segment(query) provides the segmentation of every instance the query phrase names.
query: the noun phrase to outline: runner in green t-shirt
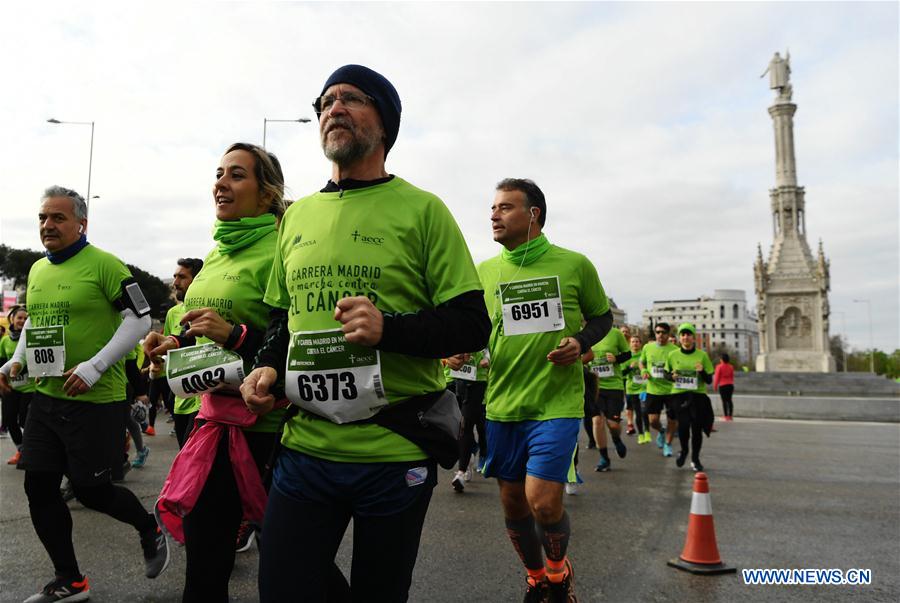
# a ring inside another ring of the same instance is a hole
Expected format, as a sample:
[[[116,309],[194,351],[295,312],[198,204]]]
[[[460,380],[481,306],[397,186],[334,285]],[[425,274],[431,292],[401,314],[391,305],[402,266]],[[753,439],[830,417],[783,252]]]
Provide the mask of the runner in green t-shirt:
[[[642,346],[641,337],[636,334],[630,336],[629,343],[632,356],[620,365],[625,382],[626,402],[627,414],[634,419],[633,425],[636,425],[638,434],[637,442],[640,446],[651,441],[649,418],[642,408],[642,399],[646,391],[646,380],[640,370],[640,357]]]
[[[196,396],[182,398],[174,395],[169,388],[161,365],[150,363],[149,368],[149,389],[148,393],[150,408],[147,435],[155,436],[155,424],[158,402],[162,399],[165,408],[174,424],[170,435],[176,435],[179,448],[183,446],[186,439],[193,427],[193,422],[200,405],[200,399]],[[200,258],[178,258],[173,274],[172,293],[176,303],[167,310],[162,332],[164,336],[179,335],[185,330],[179,322],[186,311],[183,302],[188,288],[204,265]]]
[[[706,385],[712,383],[714,368],[710,359],[706,352],[695,348],[695,326],[690,323],[682,323],[678,328],[680,347],[668,355],[665,366],[667,375],[673,382],[673,405],[678,411],[678,432],[681,448],[676,460],[677,467],[683,466],[690,446],[693,471],[702,471],[703,467],[700,461],[703,433],[710,434],[713,420],[712,405],[706,393]]]
[[[32,395],[35,390],[34,380],[29,378],[27,371],[24,367],[16,379],[11,384],[11,391],[2,395],[2,423],[6,428],[16,448],[16,452],[6,463],[12,465],[17,465],[21,459],[22,439],[22,429],[24,425]],[[7,316],[9,325],[7,332],[0,340],[0,367],[12,358],[20,339],[21,333],[28,315],[25,307],[17,305],[11,308]]]
[[[606,336],[592,346],[588,354],[590,371],[597,377],[597,396],[590,410],[594,436],[600,456],[600,461],[595,469],[600,472],[609,471],[610,465],[609,454],[606,449],[606,434],[607,428],[620,459],[624,458],[628,450],[622,440],[622,411],[625,407],[625,385],[620,364],[631,356],[624,333],[618,329],[610,329]]]
[[[628,450],[621,438],[621,414],[625,404],[623,374],[619,364],[631,356],[627,341],[621,330],[613,327],[602,340],[595,344],[587,354],[588,366],[597,379],[598,391],[593,403],[589,409],[592,420],[593,433],[600,457],[595,470],[599,472],[609,471],[611,463],[608,455],[606,432],[608,428],[619,458],[624,458]]]
[[[212,234],[215,244],[184,295],[185,312],[178,324],[187,328],[182,334],[165,337],[157,333],[150,334],[144,344],[153,362],[159,363],[166,352],[166,374],[172,391],[186,397],[190,393],[200,393],[201,407],[183,453],[191,448],[191,438],[201,438],[228,425],[240,425],[242,429],[229,430],[230,437],[243,436],[259,478],[266,476],[265,467],[280,438],[286,403],[259,415],[249,427],[242,422],[248,416],[238,389],[264,339],[270,307],[263,299],[277,239],[277,225],[284,212],[284,179],[278,158],[257,145],[235,142],[225,152],[220,161],[212,191],[216,221]],[[187,561],[183,599],[187,601],[226,600],[236,549],[244,549],[255,537],[255,527],[241,523],[243,515],[260,524],[263,517],[253,517],[246,502],[247,480],[236,479],[247,467],[237,464],[239,458],[227,445],[216,446],[215,459],[194,507],[183,519]]]
[[[583,255],[551,244],[542,232],[547,210],[543,193],[532,180],[508,179],[499,182],[490,214],[494,239],[504,247],[501,254],[480,264],[479,271],[493,325],[490,341],[491,369],[486,396],[489,449],[484,475],[498,477],[507,532],[527,571],[526,600],[574,600],[574,574],[566,553],[571,529],[563,503],[564,485],[575,479],[573,462],[584,405],[584,382],[580,357],[607,334],[613,322],[609,304],[593,264]]]
[[[11,359],[0,368],[0,393],[6,395],[24,365],[36,383],[24,430],[20,466],[25,469],[24,485],[34,529],[53,563],[55,576],[32,600],[55,600],[61,592],[71,601],[89,598],[88,579],[80,572],[72,540],[72,517],[59,492],[63,475],[68,474],[76,498],[87,508],[95,509],[134,527],[140,536],[147,578],[155,578],[168,564],[168,545],[154,518],[131,491],[110,481],[115,469],[121,467],[127,407],[123,358],[150,328],[150,307],[128,269],[119,259],[87,242],[87,206],[82,196],[70,189],[54,186],[45,190],[38,216],[40,237],[47,254],[32,265],[27,280],[28,316]]]
[[[485,346],[490,326],[478,277],[464,238],[445,204],[435,196],[385,171],[385,158],[397,136],[400,117],[400,97],[387,79],[362,65],[347,65],[332,73],[315,102],[323,151],[332,163],[331,179],[322,190],[295,202],[286,213],[280,229],[265,300],[274,308],[265,345],[241,389],[249,408],[265,411],[274,403],[270,390],[283,376],[286,393],[300,411],[286,425],[269,500],[260,559],[260,599],[265,602],[297,599],[296,567],[309,576],[332,576],[333,557],[350,519],[354,524],[352,600],[406,601],[424,521],[436,478],[436,457],[452,462],[458,453],[459,407],[446,387],[440,359]],[[322,580],[303,580],[304,600],[338,600],[335,584]],[[435,414],[445,410],[447,433],[436,427],[423,428],[419,418]]]
[[[663,457],[672,457],[671,443],[677,430],[677,413],[672,405],[671,394],[671,382],[665,378],[665,361],[670,353],[678,349],[676,345],[669,340],[671,328],[667,323],[661,322],[654,327],[655,341],[645,344],[641,352],[640,362],[641,374],[646,380],[646,405],[651,427],[658,431],[657,446],[662,449]],[[661,425],[659,416],[665,407],[667,418],[667,424],[664,432]]]
[[[485,408],[484,401],[489,369],[489,355],[485,349],[474,353],[459,354],[446,359],[446,369],[449,378],[453,380],[463,415],[463,432],[459,441],[459,455],[458,468],[450,483],[456,492],[464,492],[465,483],[471,481],[473,473],[470,464],[476,444],[475,437],[476,430],[478,435],[477,445],[479,457],[479,472],[487,451],[487,446],[485,430]]]

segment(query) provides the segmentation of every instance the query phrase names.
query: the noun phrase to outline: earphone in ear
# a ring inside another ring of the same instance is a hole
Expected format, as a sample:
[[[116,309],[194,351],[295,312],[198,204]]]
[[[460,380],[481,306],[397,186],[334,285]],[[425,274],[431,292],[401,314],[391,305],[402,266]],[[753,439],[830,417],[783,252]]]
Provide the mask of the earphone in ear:
[[[84,229],[84,227],[83,225],[79,225],[78,230],[79,233],[83,233]]]
[[[535,208],[530,208],[531,222],[534,222],[537,216],[536,215]]]

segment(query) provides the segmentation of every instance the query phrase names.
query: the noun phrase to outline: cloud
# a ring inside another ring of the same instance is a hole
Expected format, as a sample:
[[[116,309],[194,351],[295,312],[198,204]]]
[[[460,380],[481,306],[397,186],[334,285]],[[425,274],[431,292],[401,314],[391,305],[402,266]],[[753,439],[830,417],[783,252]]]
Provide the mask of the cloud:
[[[851,342],[868,346],[868,322],[854,296],[871,298],[878,347],[898,348],[898,77],[897,5],[793,3],[400,3],[396,4],[180,3],[72,5],[22,7],[15,22],[1,25],[0,48],[8,58],[7,92],[0,96],[0,123],[9,143],[0,151],[3,243],[37,247],[34,215],[41,189],[54,182],[85,190],[89,128],[46,124],[45,119],[96,120],[91,236],[95,243],[159,275],[170,275],[175,257],[204,255],[211,246],[211,178],[222,151],[234,140],[261,141],[263,118],[285,119],[311,115],[310,102],[331,70],[346,62],[361,62],[384,72],[399,89],[404,106],[400,137],[387,162],[391,171],[442,197],[455,215],[478,261],[498,252],[490,236],[488,213],[496,181],[512,175],[534,178],[548,194],[548,237],[591,257],[607,289],[634,322],[653,299],[696,297],[720,288],[744,288],[752,301],[752,266],[758,241],[767,250],[772,238],[768,189],[774,185],[774,143],[766,78],[758,79],[774,51],[790,47],[797,112],[795,133],[799,184],[806,187],[808,233],[813,248],[821,236],[832,263],[832,309],[845,312]],[[268,127],[267,146],[280,156],[294,198],[321,188],[331,171],[320,152],[316,124],[274,123]]]

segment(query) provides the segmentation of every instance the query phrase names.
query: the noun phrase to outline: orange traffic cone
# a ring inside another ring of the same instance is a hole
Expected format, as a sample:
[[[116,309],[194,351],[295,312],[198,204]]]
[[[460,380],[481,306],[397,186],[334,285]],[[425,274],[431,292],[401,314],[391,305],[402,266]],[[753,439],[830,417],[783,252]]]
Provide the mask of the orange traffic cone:
[[[679,558],[668,561],[667,565],[696,574],[716,574],[735,573],[737,568],[726,566],[722,561],[717,547],[707,475],[699,471],[695,477],[688,529],[684,548]]]

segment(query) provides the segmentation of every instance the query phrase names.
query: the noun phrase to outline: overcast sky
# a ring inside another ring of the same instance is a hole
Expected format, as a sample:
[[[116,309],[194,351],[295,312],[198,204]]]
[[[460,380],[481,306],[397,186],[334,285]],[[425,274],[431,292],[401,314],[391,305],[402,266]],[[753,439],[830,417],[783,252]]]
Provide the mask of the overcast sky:
[[[0,94],[1,240],[10,246],[38,248],[36,213],[42,189],[56,183],[86,193],[90,126],[47,124],[47,118],[95,123],[90,241],[161,277],[170,276],[177,256],[204,256],[211,247],[212,183],[221,153],[233,141],[261,142],[263,120],[311,116],[310,103],[332,70],[346,63],[363,63],[386,75],[398,89],[404,108],[398,140],[388,159],[387,170],[441,196],[458,220],[477,262],[499,252],[490,235],[489,210],[496,181],[508,176],[533,178],[549,199],[546,233],[552,242],[583,252],[595,263],[606,290],[636,323],[654,299],[693,298],[721,288],[744,289],[755,307],[752,267],[758,242],[766,254],[773,239],[768,189],[774,185],[774,135],[767,109],[774,96],[762,74],[775,50],[791,54],[798,181],[806,189],[807,231],[813,251],[820,237],[831,260],[833,333],[846,330],[854,347],[870,345],[866,307],[853,299],[871,299],[875,346],[891,350],[899,347],[898,234],[898,3],[377,3],[355,4],[257,3],[28,3],[0,23],[3,90]],[[323,187],[331,171],[319,148],[316,124],[276,123],[268,125],[268,148],[280,157],[293,199]]]

